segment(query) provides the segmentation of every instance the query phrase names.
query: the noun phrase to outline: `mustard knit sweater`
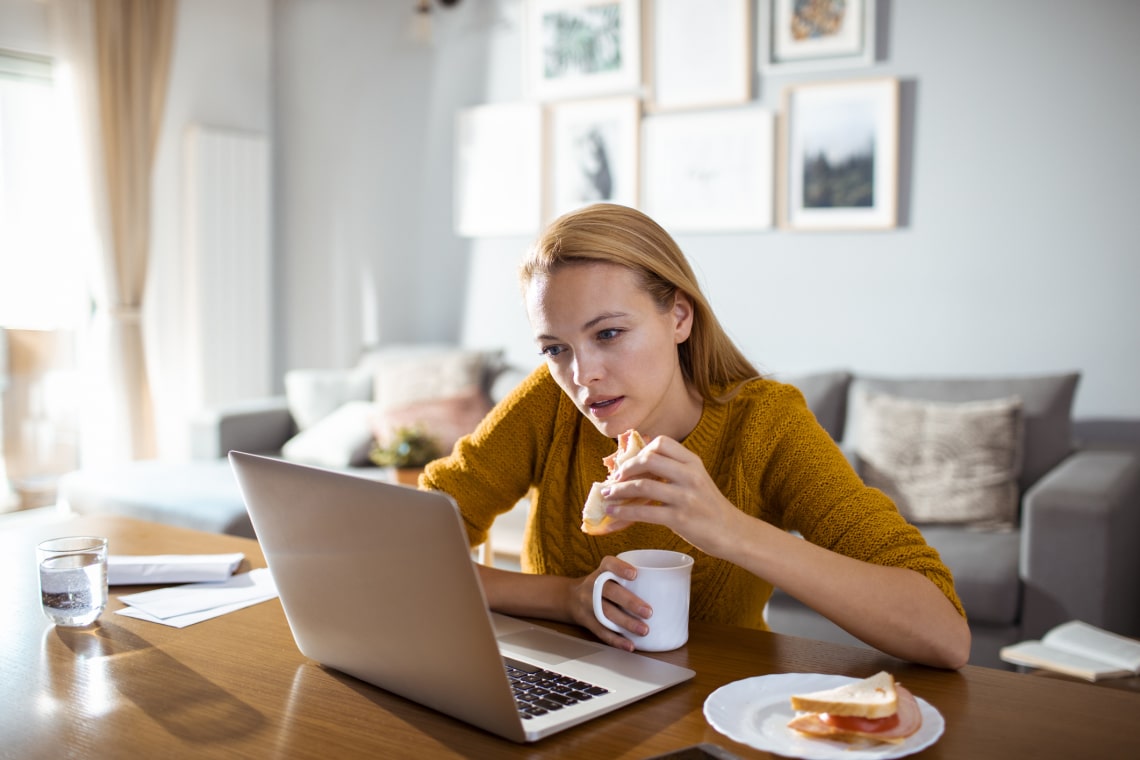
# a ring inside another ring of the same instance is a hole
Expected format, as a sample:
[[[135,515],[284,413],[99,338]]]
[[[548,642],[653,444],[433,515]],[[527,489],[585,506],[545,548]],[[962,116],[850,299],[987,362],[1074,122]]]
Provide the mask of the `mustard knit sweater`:
[[[611,536],[591,537],[580,531],[581,511],[592,483],[608,475],[601,459],[616,449],[615,441],[602,435],[557,386],[546,367],[541,365],[489,414],[473,434],[460,440],[450,455],[427,466],[420,486],[449,493],[458,502],[472,546],[484,542],[495,518],[529,493],[531,504],[522,559],[523,571],[577,577],[593,573],[604,556],[636,548],[672,549],[694,556],[690,616],[695,619],[766,629],[761,613],[773,589],[768,582],[730,563],[702,553],[665,527],[639,523]],[[827,433],[819,426],[798,388],[771,380],[757,378],[726,404],[706,403],[699,424],[682,443],[699,456],[722,493],[741,510],[835,552],[872,563],[914,569],[932,580],[964,616],[950,572],[916,528],[906,522],[883,492],[865,486]]]

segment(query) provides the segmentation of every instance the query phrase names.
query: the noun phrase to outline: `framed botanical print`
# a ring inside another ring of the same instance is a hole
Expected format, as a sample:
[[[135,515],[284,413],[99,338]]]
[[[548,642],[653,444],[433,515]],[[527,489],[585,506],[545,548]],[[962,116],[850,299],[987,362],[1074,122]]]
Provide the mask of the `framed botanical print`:
[[[524,64],[527,92],[533,99],[544,100],[591,97],[622,93],[636,94],[641,86],[641,49],[640,0],[525,0],[524,47]]]
[[[782,142],[783,180],[781,198],[783,225],[793,229],[885,229],[897,226],[899,161],[899,82],[895,78],[815,83],[791,86],[784,91],[785,138]]]

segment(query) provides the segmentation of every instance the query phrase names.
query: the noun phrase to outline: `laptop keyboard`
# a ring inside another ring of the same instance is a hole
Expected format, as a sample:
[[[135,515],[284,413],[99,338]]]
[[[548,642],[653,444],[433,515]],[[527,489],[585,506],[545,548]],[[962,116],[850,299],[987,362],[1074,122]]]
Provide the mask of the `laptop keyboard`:
[[[608,689],[509,658],[504,658],[505,669],[510,680],[520,715],[524,719],[529,719],[571,706],[608,693]]]

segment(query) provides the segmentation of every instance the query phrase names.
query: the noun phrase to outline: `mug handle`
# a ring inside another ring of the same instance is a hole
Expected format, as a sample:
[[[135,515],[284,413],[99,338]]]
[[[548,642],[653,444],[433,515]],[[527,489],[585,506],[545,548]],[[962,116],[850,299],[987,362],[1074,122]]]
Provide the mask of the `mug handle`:
[[[605,571],[597,576],[594,582],[592,595],[593,605],[593,611],[596,618],[603,626],[615,632],[623,634],[629,633],[616,624],[609,620],[604,614],[602,604],[603,601],[602,596],[605,582],[611,580],[621,585],[621,579],[615,574],[609,571]]]

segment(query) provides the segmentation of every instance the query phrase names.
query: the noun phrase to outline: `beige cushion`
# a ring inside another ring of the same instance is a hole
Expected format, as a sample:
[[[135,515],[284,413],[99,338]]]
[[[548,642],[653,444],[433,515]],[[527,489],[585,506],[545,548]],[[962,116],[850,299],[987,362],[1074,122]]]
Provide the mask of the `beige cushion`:
[[[330,468],[344,468],[352,466],[363,466],[370,463],[369,454],[372,447],[373,434],[372,423],[375,413],[375,405],[367,401],[349,401],[318,421],[312,424],[287,441],[281,452],[285,459],[301,463]]]
[[[485,380],[488,370],[488,358],[486,352],[470,350],[451,350],[435,353],[393,355],[372,363],[374,381],[373,398],[379,408],[384,411],[407,406],[416,402],[454,397],[475,389],[486,394]]]
[[[1023,441],[1022,468],[1018,486],[1023,494],[1072,452],[1072,408],[1080,375],[1076,372],[1052,375],[969,377],[880,377],[860,375],[852,379],[843,441],[854,449],[857,443],[852,434],[858,429],[856,394],[868,392],[927,401],[958,403],[1014,397],[1021,399],[1025,433]]]
[[[919,401],[882,394],[860,393],[852,401],[859,406],[855,454],[861,475],[868,485],[882,490],[893,499],[902,514],[912,523],[1010,525],[1016,523],[1019,497],[1017,481],[1021,469],[1023,429],[1022,404],[1018,397],[959,403]]]

